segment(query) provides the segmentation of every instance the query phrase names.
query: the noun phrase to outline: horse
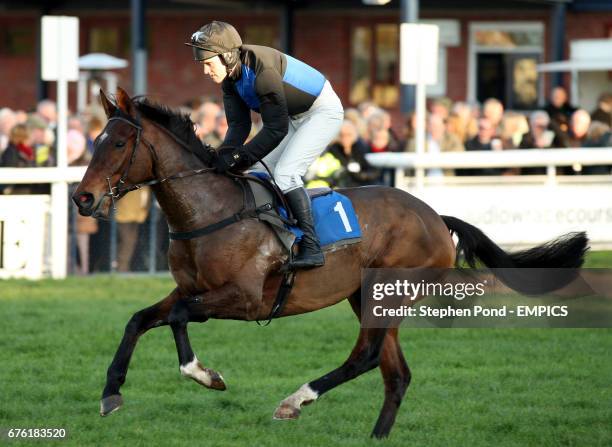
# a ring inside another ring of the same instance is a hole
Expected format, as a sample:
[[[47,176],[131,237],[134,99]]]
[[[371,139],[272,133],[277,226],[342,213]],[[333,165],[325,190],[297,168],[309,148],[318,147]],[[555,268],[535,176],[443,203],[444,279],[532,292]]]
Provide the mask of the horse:
[[[588,245],[585,233],[574,233],[524,252],[505,252],[477,228],[454,217],[439,215],[421,200],[399,189],[382,185],[341,189],[353,203],[362,231],[362,241],[328,253],[324,267],[296,272],[294,285],[278,318],[319,310],[347,299],[357,318],[361,316],[361,270],[365,268],[454,268],[458,252],[451,234],[457,236],[465,257],[473,265],[478,259],[489,268],[506,267],[580,267]],[[226,390],[225,382],[218,372],[203,365],[194,353],[188,338],[187,325],[191,322],[204,322],[209,319],[262,320],[270,314],[288,254],[268,225],[254,218],[245,218],[204,236],[186,240],[171,240],[168,251],[169,267],[176,286],[164,299],[133,314],[126,326],[123,336],[108,370],[100,404],[100,415],[105,416],[119,409],[124,402],[119,389],[125,382],[130,359],[140,336],[152,328],[169,325],[175,338],[180,374],[211,390]],[[201,155],[202,148],[189,117],[144,98],[132,98],[120,87],[113,102],[102,90],[99,95],[109,122],[95,141],[93,157],[73,197],[80,214],[100,218],[108,217],[114,202],[130,191],[149,184],[166,216],[170,231],[186,232],[216,223],[240,211],[243,201],[242,192],[235,179],[215,171]],[[274,419],[297,419],[304,405],[313,402],[332,389],[375,368],[380,368],[384,385],[384,401],[371,435],[377,438],[388,437],[412,377],[398,340],[398,328],[362,328],[351,353],[343,364],[324,375],[305,384],[280,402],[273,415]]]

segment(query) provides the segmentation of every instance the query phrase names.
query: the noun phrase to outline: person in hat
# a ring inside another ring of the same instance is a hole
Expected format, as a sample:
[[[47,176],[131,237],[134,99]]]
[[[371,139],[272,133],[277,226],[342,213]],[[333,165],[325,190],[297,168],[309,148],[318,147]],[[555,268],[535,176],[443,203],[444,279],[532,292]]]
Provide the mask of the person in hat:
[[[252,170],[265,172],[263,163],[269,168],[276,182],[285,195],[300,228],[304,234],[299,246],[299,252],[292,264],[294,268],[309,268],[324,265],[324,257],[314,227],[310,201],[301,178],[339,132],[343,119],[343,106],[325,76],[310,66],[273,48],[254,45],[244,45],[236,29],[228,23],[213,21],[193,33],[187,45],[192,47],[194,60],[202,64],[204,73],[222,87],[224,106],[229,128],[223,142],[217,149],[214,164],[218,172]],[[251,110],[261,114],[263,126],[254,138],[245,144],[251,128]]]

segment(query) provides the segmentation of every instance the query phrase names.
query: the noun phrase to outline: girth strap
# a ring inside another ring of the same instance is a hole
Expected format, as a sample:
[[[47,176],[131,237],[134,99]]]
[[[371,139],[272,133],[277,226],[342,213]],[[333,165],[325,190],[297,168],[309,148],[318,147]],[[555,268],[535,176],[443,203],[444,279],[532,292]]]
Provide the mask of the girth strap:
[[[269,212],[272,208],[272,204],[265,204],[256,208],[253,194],[250,188],[245,184],[245,180],[241,178],[235,178],[242,190],[243,194],[243,206],[241,210],[233,215],[220,221],[195,230],[184,232],[169,232],[169,238],[173,240],[188,240],[206,235],[212,233],[246,218],[257,218],[260,213]]]
[[[173,240],[187,240],[203,236],[212,233],[241,220],[247,218],[256,218],[259,213],[270,210],[272,205],[266,204],[261,207],[250,209],[244,209],[230,217],[202,228],[196,230],[185,232],[169,232],[169,238]]]

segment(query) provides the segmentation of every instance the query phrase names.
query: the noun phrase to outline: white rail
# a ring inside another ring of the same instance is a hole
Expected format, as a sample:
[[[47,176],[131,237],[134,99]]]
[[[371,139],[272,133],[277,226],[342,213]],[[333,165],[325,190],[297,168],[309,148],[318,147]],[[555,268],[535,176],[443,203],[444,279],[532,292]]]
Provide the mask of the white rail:
[[[52,167],[30,168],[0,168],[0,184],[23,184],[46,183],[64,182],[69,183],[80,182],[86,170],[83,165],[78,167],[56,168]]]
[[[548,183],[556,183],[556,166],[572,166],[577,164],[585,166],[604,165],[612,165],[612,148],[603,148],[555,149],[531,149],[492,151],[474,151],[418,154],[405,152],[394,152],[371,154],[366,155],[368,162],[376,167],[392,168],[396,169],[396,184],[403,182],[405,169],[415,169],[415,178],[417,187],[422,187],[424,183],[425,169],[438,168],[446,169],[465,168],[527,167],[536,167],[543,166],[547,168]]]

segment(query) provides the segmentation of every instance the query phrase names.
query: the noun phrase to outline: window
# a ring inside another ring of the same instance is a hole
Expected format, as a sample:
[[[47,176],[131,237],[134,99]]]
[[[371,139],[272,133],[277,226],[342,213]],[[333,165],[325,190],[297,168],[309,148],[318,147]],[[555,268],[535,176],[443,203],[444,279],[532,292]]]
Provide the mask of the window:
[[[369,26],[359,26],[353,29],[351,44],[351,80],[350,101],[354,104],[367,100],[372,100],[382,107],[389,108],[396,106],[399,100],[398,74],[399,70],[399,25],[382,23]]]
[[[356,27],[353,32],[351,46],[351,62],[352,60],[351,76],[350,103],[357,104],[370,99],[371,79],[371,53],[372,35],[370,27]]]
[[[397,81],[399,62],[399,27],[395,24],[379,24],[376,27],[375,51],[376,57],[376,70],[375,83],[373,87],[373,100],[379,105],[387,108],[395,106],[399,100],[399,90]]]
[[[94,27],[89,30],[89,52],[94,53],[104,53],[114,55],[120,55],[122,49],[120,45],[120,31],[116,28],[108,28]]]
[[[104,53],[119,57],[128,57],[130,53],[130,29],[121,30],[117,27],[95,27],[89,29],[89,53]]]
[[[0,53],[9,56],[26,56],[33,57],[35,53],[37,34],[29,28],[24,28],[13,26],[9,26],[3,29],[0,29]]]
[[[516,22],[506,22],[502,23],[470,23],[469,74],[468,99],[482,102],[491,97],[499,99],[508,109],[529,110],[536,108],[543,98],[542,87],[536,67],[542,57],[544,38],[544,27],[542,23]]]

